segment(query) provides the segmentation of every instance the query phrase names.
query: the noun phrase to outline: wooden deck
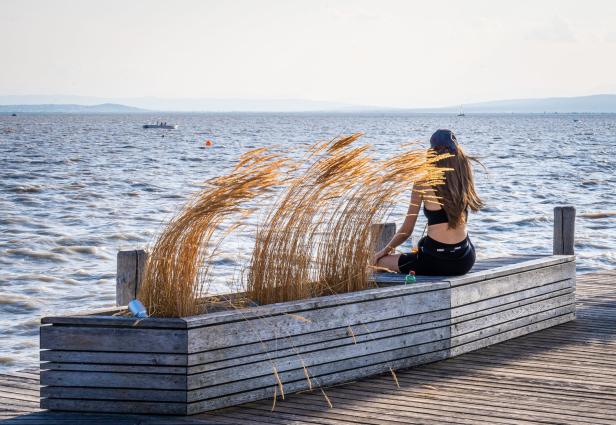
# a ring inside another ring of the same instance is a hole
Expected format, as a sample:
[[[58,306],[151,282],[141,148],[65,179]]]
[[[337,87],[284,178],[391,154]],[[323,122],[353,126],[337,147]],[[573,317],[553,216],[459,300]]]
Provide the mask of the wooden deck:
[[[616,271],[578,275],[577,286],[577,320],[451,359],[396,372],[399,389],[391,373],[325,389],[333,408],[329,407],[321,390],[286,396],[286,400],[277,402],[273,413],[271,400],[252,403],[238,407],[190,417],[139,416],[83,414],[39,411],[38,370],[28,370],[0,376],[0,424],[189,424],[389,424],[478,423],[501,424],[539,423],[616,424]]]

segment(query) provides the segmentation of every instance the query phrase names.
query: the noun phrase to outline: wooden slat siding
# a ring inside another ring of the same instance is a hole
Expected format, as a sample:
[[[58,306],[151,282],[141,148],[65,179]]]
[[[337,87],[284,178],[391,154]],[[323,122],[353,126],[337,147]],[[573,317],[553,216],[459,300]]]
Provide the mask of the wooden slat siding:
[[[206,315],[188,317],[184,318],[189,329],[218,325],[226,323],[245,321],[249,319],[275,316],[349,304],[360,303],[368,301],[393,298],[405,295],[420,293],[441,289],[449,286],[447,282],[439,281],[438,282],[382,288],[378,288],[301,300],[267,305],[238,310],[219,312]]]
[[[501,341],[514,335],[518,336],[534,329],[560,322],[564,320],[571,320],[571,313],[574,299],[571,295],[566,294],[510,309],[500,313],[496,313],[457,324],[454,328],[459,337],[452,339],[452,345],[463,345],[450,354],[461,353],[467,351],[473,346],[486,345],[490,343],[490,336],[492,340],[497,339]],[[544,284],[543,277],[551,275],[542,270],[539,275],[533,277],[534,284]],[[217,374],[211,373],[208,375],[215,380],[209,384],[217,383]],[[250,370],[258,373],[259,368],[254,364]],[[533,326],[536,322],[540,322],[540,325]],[[266,363],[268,370],[271,364]],[[243,377],[245,373],[238,373]],[[556,320],[548,320],[556,317]],[[222,375],[220,379],[226,379]],[[552,266],[557,268],[562,266]],[[503,279],[502,277],[494,280]],[[284,369],[280,368],[279,372]]]
[[[45,409],[66,411],[87,412],[127,413],[134,413],[139,412],[153,414],[174,415],[185,415],[187,411],[185,403],[153,402],[134,401],[102,400],[68,399],[61,399],[45,398],[41,400],[41,408]]]
[[[95,314],[86,315],[56,316],[45,317],[41,319],[41,324],[67,325],[76,326],[122,327],[136,328],[153,328],[176,329],[182,330],[186,328],[186,321],[180,318],[149,318],[139,319],[128,316],[111,316],[118,312],[126,311],[125,307],[123,309],[109,309],[101,310]]]
[[[200,360],[204,362],[209,360],[207,356],[217,356],[214,358],[220,358],[224,354],[225,359],[229,359],[229,356],[246,356],[260,352],[268,352],[268,348],[263,344],[257,343],[246,347],[245,351],[243,350],[244,346],[239,347],[239,351],[236,347],[231,347],[227,349],[222,349],[223,353],[216,351],[211,351],[204,353]],[[515,292],[502,301],[498,298],[493,298],[481,303],[483,305],[474,305],[470,308],[476,312],[490,305],[497,305],[503,302],[511,302],[523,298],[529,297],[536,293],[542,293],[540,288],[532,288],[522,293]],[[555,286],[561,290],[563,283],[557,283],[555,284],[545,284],[547,292]],[[285,338],[282,337],[277,340],[270,341],[270,345],[276,346],[279,340],[283,345]],[[347,332],[344,328],[338,328],[337,332],[345,337]],[[534,279],[535,284],[545,283]],[[401,312],[396,312],[396,315],[401,315]],[[322,335],[318,334],[315,336],[319,337]],[[298,342],[293,343],[297,346]],[[367,320],[362,323],[368,323]],[[464,308],[464,306],[457,308]],[[190,364],[194,364],[192,361]]]
[[[185,390],[186,386],[187,378],[186,374],[155,374],[133,373],[95,372],[50,370],[41,370],[41,385],[50,386],[80,387],[109,388],[144,389]]]
[[[489,336],[498,335],[508,330],[515,329],[554,317],[572,313],[573,309],[572,304],[563,304],[566,299],[572,299],[564,295],[564,300],[554,299],[522,307],[461,323],[452,326],[452,346],[456,346],[469,340],[474,340],[479,337],[483,339]]]
[[[43,325],[40,329],[40,345],[41,349],[100,351],[135,352],[146,353],[150,352],[171,354],[186,353],[187,341],[187,330],[152,329],[100,327]]]
[[[505,306],[511,303],[523,302],[525,300],[531,300],[535,297],[546,295],[559,293],[563,291],[566,293],[570,293],[574,291],[574,283],[573,279],[566,279],[546,284],[536,287],[510,293],[454,307],[452,307],[452,317],[456,317],[464,315],[480,314],[483,310],[497,306]]]
[[[126,364],[101,364],[67,363],[49,362],[41,365],[41,369],[46,370],[80,371],[105,372],[132,373],[157,374],[187,374],[187,368],[183,367],[147,366],[134,365],[127,362]]]
[[[465,280],[461,283],[457,281],[455,286],[452,279],[451,296],[452,296],[451,303],[452,308],[494,297],[511,293],[568,279],[575,278],[575,262],[571,261],[546,267],[542,267],[521,272],[498,276],[491,277],[487,283],[485,278],[479,281]]]
[[[41,350],[39,359],[43,362],[56,362],[79,363],[85,364],[89,363],[119,365],[125,364],[138,365],[182,366],[187,366],[187,359],[186,355],[178,354],[137,353],[117,352],[96,352],[76,351],[54,350]],[[44,369],[47,363],[43,363],[40,367]]]
[[[410,351],[417,349],[423,344],[450,339],[450,327],[447,325],[419,331],[399,329],[356,337],[356,343],[349,337],[346,345],[316,351],[299,355],[293,354],[275,359],[235,366],[231,375],[227,369],[223,369],[188,375],[188,389],[194,389],[247,379],[264,376],[269,380],[274,366],[279,373],[291,370],[303,370],[303,366],[307,367],[309,372],[315,367],[327,363],[371,355],[375,355],[382,352],[397,349],[406,348]],[[341,367],[347,367],[347,365],[340,363]]]
[[[189,355],[189,364],[195,364],[187,369],[189,374],[215,370],[246,363],[279,358],[353,343],[353,336],[357,339],[370,335],[375,336],[377,332],[400,329],[408,331],[429,329],[449,325],[449,313],[446,309],[436,312],[432,312],[373,322],[367,322],[363,325],[349,326],[315,333],[298,335],[264,342],[233,347]]]
[[[256,318],[200,328],[188,329],[189,353],[269,340],[276,339],[282,336],[314,332],[359,324],[369,321],[386,319],[449,308],[448,283],[436,283],[427,285],[427,292],[419,292],[419,288],[390,288],[393,290],[406,289],[411,293],[407,295],[403,294],[391,297],[381,297],[365,300],[361,302],[350,303],[309,310],[288,311],[288,314]],[[389,287],[381,291],[390,291]]]
[[[575,261],[575,256],[571,255],[551,255],[532,260],[525,261],[487,270],[477,273],[472,272],[460,277],[453,277],[448,279],[452,287],[466,284],[505,276],[522,272],[556,265]]]
[[[413,359],[399,357],[404,353],[395,353],[389,362],[378,364],[372,369],[366,367],[357,369],[346,370],[336,373],[318,376],[318,381],[323,385],[339,382],[344,379],[354,379],[361,376],[369,370],[373,373],[372,370],[379,367],[381,371],[387,371],[390,367],[395,368],[407,367],[412,364],[420,364],[426,361],[431,361],[450,355],[449,350],[445,350],[440,352],[434,352],[430,353],[426,356],[419,356]],[[228,400],[223,397],[215,400],[215,404],[209,407],[217,406],[219,407],[228,406],[239,401],[257,400],[262,397],[266,396],[268,389],[272,395],[277,382],[276,379],[272,376],[270,388],[266,389],[260,388],[250,393],[232,394]],[[297,373],[293,376],[284,373],[279,375],[287,392],[295,391],[302,388],[307,388],[307,383],[302,373]],[[547,320],[539,324],[534,325],[535,330],[561,323],[563,322],[559,318]],[[188,397],[191,399],[197,395],[202,396],[213,392],[207,390],[195,391]],[[288,381],[294,378],[299,379],[293,383]],[[513,338],[510,334],[506,339]],[[207,404],[200,404],[201,408]],[[435,356],[431,360],[429,356]],[[203,401],[206,403],[210,401]]]
[[[387,326],[376,327],[383,322],[369,323],[367,331],[364,326],[356,326],[354,333],[356,342],[368,341],[373,338],[379,339],[389,335],[400,334],[447,325],[451,322],[456,333],[462,333],[462,329],[471,326],[477,326],[475,322],[479,321],[484,325],[486,320],[498,321],[502,319],[494,313],[504,312],[509,315],[520,315],[543,309],[555,308],[564,304],[571,304],[574,300],[571,288],[558,290],[512,302],[495,306],[463,315],[454,315],[450,321],[445,317],[439,321],[433,321],[412,327],[412,323],[405,323],[404,318],[391,320]],[[244,355],[226,360],[187,368],[189,374],[210,371],[207,381],[213,385],[217,383],[215,370],[236,366],[241,366],[233,370],[239,375],[248,377],[252,373],[257,375],[257,370],[265,367],[267,373],[271,373],[271,360],[281,370],[280,365],[276,360],[284,357],[302,355],[305,351],[310,353],[332,347],[353,344],[353,338],[349,336],[348,328],[338,329],[340,333],[340,338],[324,343],[319,343],[293,347],[283,350],[276,350],[256,355]],[[258,365],[254,363],[265,360],[266,365]],[[249,371],[241,373],[242,365]],[[527,295],[533,292],[525,291]],[[235,348],[241,350],[244,346]],[[495,302],[494,298],[488,301]]]
[[[52,386],[43,386],[40,390],[40,397],[53,398],[85,399],[104,400],[125,400],[159,402],[157,401],[186,403],[187,399],[186,391],[182,390],[140,389],[116,388],[69,387],[63,386],[54,387]]]
[[[559,317],[571,311],[571,306],[563,305],[574,300],[570,294],[506,311],[503,313],[490,315],[486,317],[460,323],[453,328],[456,334],[452,341],[452,349],[459,345],[463,346],[456,349],[456,353],[468,351],[471,346],[470,342],[483,345],[489,344],[489,337],[501,341],[514,335],[518,336],[529,331],[526,327],[533,325],[537,322],[542,322],[539,327],[553,325],[553,321],[546,321],[554,317]],[[334,359],[343,359],[358,350],[365,355],[373,352],[363,348],[360,340],[357,345],[351,345],[347,347],[348,355],[341,350],[329,350],[333,353],[329,358],[323,354],[327,351],[315,352],[298,359],[297,356],[292,356],[284,361],[265,362],[238,367],[234,369],[237,375],[248,379],[251,375],[266,374],[266,381],[272,381],[272,365],[275,365],[281,377],[283,371],[294,368],[299,370],[304,364],[312,374],[317,375],[313,363],[319,364]],[[219,372],[210,372],[189,377],[189,389],[200,384],[199,379],[206,379],[207,385],[211,386],[233,379],[225,369]],[[386,338],[376,341],[368,340],[367,344],[374,343],[378,350],[388,350],[393,348],[390,341]],[[245,391],[252,385],[244,380],[237,386]],[[409,342],[402,341],[400,347],[409,347]],[[262,385],[264,381],[256,381],[254,385]],[[191,384],[191,377],[196,380]],[[396,342],[395,337],[389,339]]]
[[[535,297],[523,299],[516,302],[496,306],[469,314],[456,316],[451,318],[452,335],[461,330],[470,326],[476,326],[491,322],[507,316],[516,317],[521,317],[532,311],[544,308],[547,310],[561,306],[574,304],[575,300],[574,294],[566,289],[561,291],[552,292]]]

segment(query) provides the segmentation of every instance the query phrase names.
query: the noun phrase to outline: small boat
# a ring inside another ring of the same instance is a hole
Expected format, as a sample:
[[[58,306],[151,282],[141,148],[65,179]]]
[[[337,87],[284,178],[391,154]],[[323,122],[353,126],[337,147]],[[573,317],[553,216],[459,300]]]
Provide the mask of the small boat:
[[[457,116],[460,117],[464,117],[465,115],[463,111],[462,104],[460,107],[460,111]]]
[[[155,124],[147,124],[143,125],[144,130],[145,129],[154,129],[152,128],[159,129],[168,129],[172,130],[178,128],[178,125],[167,124],[166,122],[158,122]]]
[[[16,113],[11,113],[13,114],[10,116],[15,117],[18,115]]]

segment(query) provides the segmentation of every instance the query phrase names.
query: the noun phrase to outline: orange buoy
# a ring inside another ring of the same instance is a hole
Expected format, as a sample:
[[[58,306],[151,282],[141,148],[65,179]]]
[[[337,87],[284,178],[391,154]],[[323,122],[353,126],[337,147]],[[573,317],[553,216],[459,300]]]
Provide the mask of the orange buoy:
[[[208,139],[209,140],[207,140],[204,142],[205,146],[212,146],[213,144],[213,142],[212,141]]]

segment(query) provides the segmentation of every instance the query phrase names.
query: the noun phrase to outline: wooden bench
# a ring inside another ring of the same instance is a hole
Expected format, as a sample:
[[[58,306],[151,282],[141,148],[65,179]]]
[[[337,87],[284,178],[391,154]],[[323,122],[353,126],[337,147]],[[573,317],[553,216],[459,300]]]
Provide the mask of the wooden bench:
[[[575,258],[573,254],[573,218],[576,211],[570,207],[555,208],[554,256],[517,256],[479,261],[471,273],[458,278],[418,277],[417,283],[405,285],[401,275],[385,274],[374,276],[379,288],[350,293],[175,319],[138,319],[111,315],[119,309],[91,312],[83,315],[42,318],[41,331],[41,407],[55,410],[172,414],[193,414],[293,392],[330,385],[380,373],[441,360],[575,319]],[[136,288],[140,274],[140,252],[120,255],[118,265],[127,269],[118,273],[118,299]]]

